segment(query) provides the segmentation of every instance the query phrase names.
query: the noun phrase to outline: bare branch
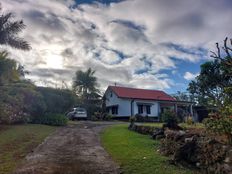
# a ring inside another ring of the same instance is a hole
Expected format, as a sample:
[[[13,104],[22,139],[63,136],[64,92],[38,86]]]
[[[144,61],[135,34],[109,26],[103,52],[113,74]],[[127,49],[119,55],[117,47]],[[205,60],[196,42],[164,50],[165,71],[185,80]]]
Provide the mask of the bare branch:
[[[229,52],[229,50],[227,44],[228,37],[226,37],[224,41],[224,48],[223,48],[225,51],[228,57],[231,58],[231,56]]]
[[[209,56],[215,58],[219,58],[217,54],[215,52],[211,51],[209,51],[213,54]]]
[[[217,42],[216,45],[218,52],[218,57],[221,57],[220,52],[219,44]]]

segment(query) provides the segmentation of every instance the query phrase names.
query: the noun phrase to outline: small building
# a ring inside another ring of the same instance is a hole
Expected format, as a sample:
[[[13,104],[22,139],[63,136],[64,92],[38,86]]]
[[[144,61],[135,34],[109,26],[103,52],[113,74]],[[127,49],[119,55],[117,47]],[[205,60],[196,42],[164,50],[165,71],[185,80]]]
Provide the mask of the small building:
[[[170,108],[168,109],[173,108],[173,110],[177,112],[177,107],[182,107],[184,106],[188,110],[191,115],[193,115],[192,107],[193,103],[189,102],[182,101],[178,101],[174,98],[163,91],[158,90],[154,90],[140,89],[124,87],[114,86],[109,86],[106,91],[104,95],[105,103],[107,112],[118,118],[127,118],[133,115],[139,114],[139,115],[143,116],[147,116],[154,119],[155,120],[159,121],[160,112],[161,114],[165,109]]]

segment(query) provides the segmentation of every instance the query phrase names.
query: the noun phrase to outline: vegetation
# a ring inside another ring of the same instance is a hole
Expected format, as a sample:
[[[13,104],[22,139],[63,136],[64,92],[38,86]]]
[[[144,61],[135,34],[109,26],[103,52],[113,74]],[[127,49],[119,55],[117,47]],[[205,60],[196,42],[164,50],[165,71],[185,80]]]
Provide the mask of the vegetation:
[[[0,45],[8,45],[14,48],[25,50],[29,50],[30,48],[30,47],[29,43],[23,40],[22,38],[18,37],[18,35],[25,27],[25,26],[22,20],[18,21],[13,21],[14,15],[11,13],[2,14],[4,13],[0,14]],[[1,3],[0,5],[0,12],[1,10]]]
[[[232,144],[232,118],[225,115],[222,115],[224,116],[214,113],[216,114],[211,114],[211,116],[210,117],[205,119],[204,122],[206,129],[212,132],[226,135],[228,140],[228,143]]]
[[[199,104],[209,106],[214,106],[219,109],[218,110],[222,109],[227,106],[231,102],[227,102],[231,99],[230,91],[232,84],[232,58],[231,56],[232,48],[229,47],[227,43],[228,39],[227,37],[224,41],[224,46],[221,48],[226,52],[222,55],[221,50],[218,43],[216,43],[217,51],[217,53],[213,52],[211,56],[215,59],[212,61],[207,62],[201,65],[201,71],[198,77],[193,81],[189,84],[189,88],[188,89],[191,94],[194,95]],[[232,45],[232,40],[231,42],[231,47]],[[224,57],[222,56],[225,55]]]
[[[66,116],[59,114],[46,114],[46,115],[38,117],[33,119],[32,122],[38,124],[42,124],[56,126],[63,126],[67,124],[68,122],[68,118]]]
[[[76,72],[76,75],[73,82],[73,86],[74,92],[75,90],[77,94],[81,95],[82,98],[86,98],[87,99],[91,97],[93,96],[91,95],[98,95],[96,94],[100,91],[97,88],[97,78],[94,76],[95,72],[90,67],[88,70],[84,72],[80,70]]]
[[[201,70],[200,74],[196,79],[189,84],[189,91],[198,98],[198,102],[205,105],[209,106],[213,106],[217,108],[217,112],[212,114],[211,117],[204,120],[204,123],[207,129],[208,130],[217,133],[223,134],[227,136],[229,143],[232,143],[232,121],[231,117],[232,113],[232,102],[231,104],[232,96],[232,58],[231,54],[232,52],[232,48],[228,46],[228,38],[226,38],[223,45],[222,49],[224,52],[222,55],[221,49],[218,43],[216,43],[217,53],[213,52],[211,56],[215,60],[207,62],[201,66]],[[232,47],[232,38],[230,41]]]
[[[101,105],[102,105],[100,96],[99,94],[100,92],[98,88],[97,78],[94,76],[95,72],[90,68],[85,71],[78,70],[76,73],[76,75],[73,81],[73,89],[79,98],[81,107],[85,107],[87,111],[89,117],[90,117],[96,112],[101,110]]]
[[[159,142],[151,139],[147,136],[143,135],[127,130],[128,125],[124,124],[125,125],[117,125],[106,129],[101,136],[102,143],[106,149],[112,156],[115,161],[122,167],[123,173],[128,174],[132,173],[135,174],[145,174],[149,173],[166,174],[183,174],[192,173],[188,170],[179,168],[171,165],[166,162],[168,158],[160,155],[157,151],[159,146]]]
[[[36,89],[42,96],[43,97],[46,108],[45,112],[48,113],[64,114],[65,113],[77,104],[80,103],[80,102],[72,91],[67,89],[57,89],[45,87],[37,87]]]
[[[188,123],[179,123],[178,125],[183,128],[185,129],[194,128],[201,128],[199,129],[205,128],[204,124],[202,123],[186,124]],[[154,127],[158,128],[162,128],[164,123],[143,123],[143,125],[151,126]]]
[[[3,174],[7,174],[12,172],[22,161],[27,154],[39,144],[43,141],[45,137],[46,137],[54,131],[55,131],[56,127],[54,127],[43,125],[32,125],[28,124],[26,125],[22,125],[0,126],[0,154],[1,158],[0,159],[0,173]]]
[[[113,116],[113,115],[107,113],[97,112],[96,112],[92,115],[91,120],[94,121],[104,121],[102,120],[107,121],[112,120]]]

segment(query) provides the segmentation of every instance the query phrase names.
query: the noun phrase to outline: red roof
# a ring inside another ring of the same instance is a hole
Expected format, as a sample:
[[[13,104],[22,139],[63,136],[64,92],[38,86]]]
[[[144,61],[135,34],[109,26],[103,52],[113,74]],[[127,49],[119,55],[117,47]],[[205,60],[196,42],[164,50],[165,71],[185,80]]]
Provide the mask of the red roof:
[[[125,98],[139,99],[152,100],[158,100],[173,101],[177,101],[174,98],[162,91],[156,90],[139,89],[133,88],[124,87],[114,86],[109,86],[108,89],[111,89],[118,97]]]

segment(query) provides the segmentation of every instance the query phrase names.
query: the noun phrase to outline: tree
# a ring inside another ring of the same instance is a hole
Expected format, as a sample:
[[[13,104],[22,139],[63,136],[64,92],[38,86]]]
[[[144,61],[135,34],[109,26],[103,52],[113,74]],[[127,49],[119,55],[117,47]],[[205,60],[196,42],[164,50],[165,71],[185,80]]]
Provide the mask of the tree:
[[[76,72],[76,75],[73,81],[73,88],[76,93],[84,99],[95,98],[96,98],[100,95],[98,95],[99,91],[97,88],[98,84],[97,83],[97,78],[94,76],[95,72],[95,71],[90,68],[88,68],[88,70],[84,72],[80,70]]]
[[[18,70],[16,61],[8,58],[8,53],[5,51],[1,52],[0,53],[0,85],[1,85],[15,81],[19,80],[20,75]]]
[[[73,89],[75,92],[79,97],[81,106],[87,109],[88,115],[88,117],[91,117],[94,113],[95,112],[100,110],[101,109],[101,105],[102,103],[100,97],[101,97],[99,94],[100,92],[98,88],[97,78],[94,76],[95,72],[95,71],[90,68],[85,71],[86,72],[80,71],[80,70],[76,72],[76,75],[73,81]]]
[[[226,92],[232,85],[232,60],[231,53],[232,49],[227,46],[227,41],[228,41],[227,37],[224,41],[224,45],[222,48],[224,51],[224,57],[222,57],[221,50],[218,43],[216,43],[217,51],[218,49],[217,54],[213,51],[211,57],[215,58],[213,59],[215,60],[207,62],[201,65],[201,70],[200,74],[196,78],[196,79],[189,84],[188,91],[196,97],[197,97],[200,104],[207,105],[215,106],[219,108],[223,108],[228,97],[228,93]],[[231,41],[231,46],[232,44],[232,39]]]
[[[30,50],[31,48],[28,42],[19,37],[18,38],[18,34],[25,28],[25,26],[22,20],[18,21],[13,21],[14,15],[11,13],[5,13],[7,14],[2,13],[0,16],[0,45],[8,45],[14,48],[19,49],[26,50]],[[0,12],[1,10],[1,5],[0,7]]]
[[[177,101],[185,101],[194,102],[194,99],[192,95],[186,92],[177,91],[177,93],[172,95]]]

